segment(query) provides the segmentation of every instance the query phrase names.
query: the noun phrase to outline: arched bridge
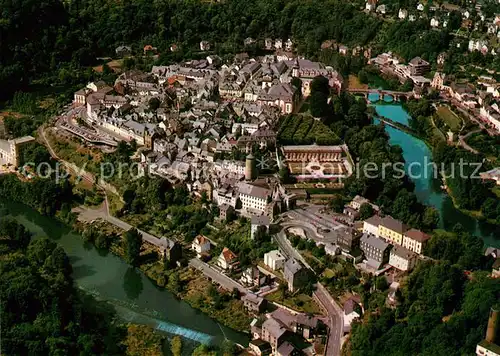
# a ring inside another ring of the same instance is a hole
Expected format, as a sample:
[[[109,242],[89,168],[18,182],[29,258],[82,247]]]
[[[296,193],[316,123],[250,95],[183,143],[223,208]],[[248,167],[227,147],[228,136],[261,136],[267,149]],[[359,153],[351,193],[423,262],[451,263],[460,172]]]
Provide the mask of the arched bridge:
[[[378,94],[379,96],[379,100],[383,100],[385,95],[389,95],[392,96],[395,101],[399,101],[401,97],[406,97],[404,98],[408,99],[414,96],[414,95],[413,91],[407,92],[378,89],[372,89],[368,88],[364,89],[358,88],[350,88],[346,90],[353,94],[363,94],[365,98],[368,98],[369,93],[370,94]]]

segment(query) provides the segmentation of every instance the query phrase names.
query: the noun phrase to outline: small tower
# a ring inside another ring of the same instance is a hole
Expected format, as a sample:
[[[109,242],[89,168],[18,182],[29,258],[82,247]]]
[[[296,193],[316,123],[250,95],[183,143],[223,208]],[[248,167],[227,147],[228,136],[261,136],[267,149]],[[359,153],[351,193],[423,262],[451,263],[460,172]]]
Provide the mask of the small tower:
[[[246,158],[245,175],[245,180],[249,181],[255,179],[256,177],[256,169],[255,158],[251,152]]]
[[[300,67],[299,62],[297,57],[294,62],[294,64],[292,68],[292,77],[299,77],[299,69]]]
[[[455,139],[455,135],[454,134],[450,129],[447,133],[447,138],[449,143],[453,143]]]

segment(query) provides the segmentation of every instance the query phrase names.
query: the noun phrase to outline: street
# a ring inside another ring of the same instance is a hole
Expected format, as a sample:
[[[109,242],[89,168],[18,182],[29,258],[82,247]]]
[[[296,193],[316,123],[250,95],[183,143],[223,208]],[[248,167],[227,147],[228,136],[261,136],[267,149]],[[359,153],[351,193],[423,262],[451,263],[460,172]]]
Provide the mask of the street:
[[[240,292],[244,294],[248,293],[247,289],[229,277],[217,271],[212,268],[206,263],[196,258],[194,258],[189,261],[189,265],[201,271],[205,276],[209,278],[214,282],[218,284],[223,288],[227,290],[231,291],[236,287]]]

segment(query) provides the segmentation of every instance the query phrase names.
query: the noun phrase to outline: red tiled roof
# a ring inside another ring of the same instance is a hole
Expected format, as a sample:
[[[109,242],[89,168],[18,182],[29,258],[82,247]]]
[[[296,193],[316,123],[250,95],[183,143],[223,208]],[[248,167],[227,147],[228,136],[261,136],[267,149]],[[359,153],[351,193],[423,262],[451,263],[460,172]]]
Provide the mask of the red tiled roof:
[[[226,262],[231,262],[237,258],[236,254],[235,254],[230,250],[226,247],[225,246],[222,252],[223,258],[224,258]]]
[[[431,238],[430,237],[428,234],[426,234],[419,230],[415,229],[410,229],[404,233],[404,235],[414,240],[420,242],[424,242]]]

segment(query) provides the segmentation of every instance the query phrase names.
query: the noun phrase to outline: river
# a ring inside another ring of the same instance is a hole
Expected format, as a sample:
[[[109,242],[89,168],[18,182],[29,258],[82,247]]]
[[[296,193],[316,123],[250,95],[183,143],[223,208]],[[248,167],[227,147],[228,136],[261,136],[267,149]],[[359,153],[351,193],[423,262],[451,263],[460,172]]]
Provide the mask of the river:
[[[35,210],[21,204],[3,202],[10,215],[32,232],[35,239],[43,236],[47,236],[62,246],[68,255],[73,268],[73,277],[78,287],[92,294],[99,299],[108,301],[115,306],[119,317],[126,321],[149,325],[168,333],[181,335],[186,342],[193,348],[198,342],[218,344],[226,338],[236,343],[247,345],[249,340],[247,335],[223,326],[205,314],[193,308],[188,304],[178,299],[168,291],[158,287],[139,270],[131,267],[121,259],[111,253],[99,251],[90,244],[85,243],[80,235],[72,232],[68,227],[54,219],[41,215]]]
[[[386,130],[390,138],[389,142],[393,145],[398,145],[402,148],[405,161],[405,167],[407,171],[411,169],[411,177],[418,177],[411,180],[415,183],[415,192],[420,202],[434,207],[439,211],[440,217],[440,228],[450,230],[459,222],[468,232],[481,237],[484,241],[486,246],[491,246],[500,247],[500,227],[476,219],[466,214],[455,208],[451,199],[445,191],[440,188],[442,182],[438,179],[434,179],[434,172],[432,165],[428,165],[432,162],[432,153],[429,147],[421,140],[415,137],[393,127],[386,125]],[[378,114],[405,125],[408,125],[410,117],[400,104],[387,104],[393,99],[388,96],[383,97],[386,102],[377,104],[378,94],[370,94],[368,99],[372,104]],[[428,166],[427,171],[430,174],[421,174],[426,164]]]

